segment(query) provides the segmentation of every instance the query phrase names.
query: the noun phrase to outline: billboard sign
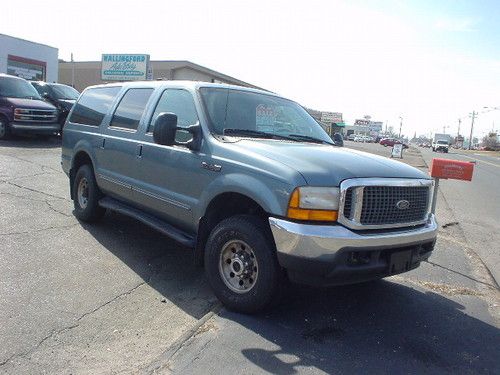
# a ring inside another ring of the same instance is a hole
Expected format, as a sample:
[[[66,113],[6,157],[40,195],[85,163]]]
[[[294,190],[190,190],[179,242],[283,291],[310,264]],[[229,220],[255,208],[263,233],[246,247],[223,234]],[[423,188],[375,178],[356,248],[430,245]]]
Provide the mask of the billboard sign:
[[[149,55],[143,54],[102,54],[101,75],[101,79],[104,81],[121,81],[142,80],[146,80],[148,77],[149,63]]]
[[[341,123],[343,122],[342,117],[342,113],[334,112],[322,112],[320,121],[326,123]]]
[[[370,120],[362,119],[356,119],[355,121],[355,125],[368,125],[370,124]]]

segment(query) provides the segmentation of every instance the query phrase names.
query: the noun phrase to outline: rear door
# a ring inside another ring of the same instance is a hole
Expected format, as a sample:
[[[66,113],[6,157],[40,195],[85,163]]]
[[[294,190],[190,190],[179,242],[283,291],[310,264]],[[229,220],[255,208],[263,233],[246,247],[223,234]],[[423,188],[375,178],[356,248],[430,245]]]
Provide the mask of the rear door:
[[[153,92],[153,88],[134,88],[127,89],[121,97],[119,102],[116,107],[108,124],[103,131],[103,135],[101,147],[102,151],[102,157],[100,161],[101,173],[99,177],[103,180],[107,188],[108,194],[125,201],[131,202],[135,201],[131,190],[136,186],[136,181],[139,171],[140,165],[141,145],[139,141],[137,130],[142,119],[148,100]]]

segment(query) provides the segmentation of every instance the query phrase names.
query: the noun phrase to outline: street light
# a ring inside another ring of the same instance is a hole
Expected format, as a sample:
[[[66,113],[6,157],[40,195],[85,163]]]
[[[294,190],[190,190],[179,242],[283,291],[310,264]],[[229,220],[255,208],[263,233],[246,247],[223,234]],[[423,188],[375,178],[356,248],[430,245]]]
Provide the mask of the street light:
[[[399,117],[400,121],[399,136],[398,138],[401,138],[402,122],[403,118],[400,116]]]

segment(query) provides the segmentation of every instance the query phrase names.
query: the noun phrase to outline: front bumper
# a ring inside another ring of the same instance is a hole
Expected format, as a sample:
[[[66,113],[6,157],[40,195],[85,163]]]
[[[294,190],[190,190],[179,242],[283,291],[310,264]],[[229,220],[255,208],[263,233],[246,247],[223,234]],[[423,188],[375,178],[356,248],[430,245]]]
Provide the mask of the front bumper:
[[[340,225],[319,225],[303,224],[270,217],[269,220],[277,251],[278,260],[282,267],[286,268],[289,276],[293,281],[313,285],[336,285],[360,282],[380,278],[407,271],[418,267],[421,261],[428,259],[433,249],[437,235],[438,226],[432,214],[426,224],[411,229],[407,228],[394,230],[362,232],[350,230]],[[411,255],[405,269],[391,270],[391,260],[394,253],[406,252]]]
[[[61,129],[61,124],[57,123],[49,123],[17,122],[13,122],[9,124],[12,133],[17,134],[28,134],[26,133],[32,134],[49,135],[58,133]]]

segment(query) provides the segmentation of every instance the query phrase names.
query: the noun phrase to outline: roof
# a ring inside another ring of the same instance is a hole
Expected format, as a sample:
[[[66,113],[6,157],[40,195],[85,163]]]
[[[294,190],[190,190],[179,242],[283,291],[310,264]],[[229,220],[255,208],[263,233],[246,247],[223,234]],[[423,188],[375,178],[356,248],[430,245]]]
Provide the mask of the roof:
[[[15,39],[19,41],[35,44],[37,45],[46,47],[51,48],[57,50],[58,50],[58,48],[44,44],[20,38],[11,36],[10,35],[2,34],[0,32],[0,37],[5,37]]]
[[[250,87],[241,86],[229,84],[213,83],[200,81],[178,80],[157,80],[155,81],[134,81],[110,83],[90,86],[87,88],[106,87],[114,86],[125,87],[135,87],[148,88],[167,87],[184,88],[192,90],[195,90],[202,87],[207,87],[238,90],[274,96],[279,97],[279,95],[270,92],[262,89],[258,89]]]

